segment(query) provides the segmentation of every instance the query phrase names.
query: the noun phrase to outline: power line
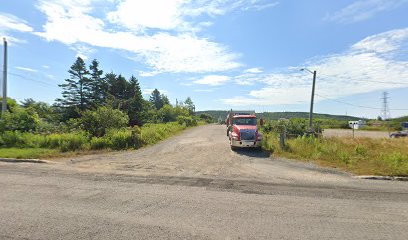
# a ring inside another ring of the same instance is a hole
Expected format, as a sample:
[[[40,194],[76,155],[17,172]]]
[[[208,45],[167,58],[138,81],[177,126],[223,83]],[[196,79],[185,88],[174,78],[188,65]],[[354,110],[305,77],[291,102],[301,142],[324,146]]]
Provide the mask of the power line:
[[[16,76],[22,79],[27,81],[31,81],[39,83],[43,85],[44,86],[49,86],[56,87],[57,85],[52,84],[38,80],[37,79],[29,78],[23,75],[17,73],[11,72],[7,72],[11,75]]]
[[[353,104],[351,103],[338,100],[329,98],[328,97],[317,94],[314,94],[325,99],[335,102],[341,103],[347,105],[349,105],[355,107],[371,109],[382,110],[382,108],[376,107],[366,106]],[[400,111],[407,111],[408,109],[389,109],[387,110]]]

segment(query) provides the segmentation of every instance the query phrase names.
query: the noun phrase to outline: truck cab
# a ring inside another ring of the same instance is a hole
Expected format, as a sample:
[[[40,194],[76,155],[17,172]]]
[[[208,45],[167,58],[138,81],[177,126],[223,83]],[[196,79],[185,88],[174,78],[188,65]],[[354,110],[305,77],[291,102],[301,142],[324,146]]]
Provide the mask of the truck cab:
[[[226,120],[227,128],[227,136],[228,136],[231,148],[233,149],[237,147],[242,148],[260,148],[262,139],[262,134],[258,132],[257,123],[257,118],[255,113],[238,113],[230,112]]]

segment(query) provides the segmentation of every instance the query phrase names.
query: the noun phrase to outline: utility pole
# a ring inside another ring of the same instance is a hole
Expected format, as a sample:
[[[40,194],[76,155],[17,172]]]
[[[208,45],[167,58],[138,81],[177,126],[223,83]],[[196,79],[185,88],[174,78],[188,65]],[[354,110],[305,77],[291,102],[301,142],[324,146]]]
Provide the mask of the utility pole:
[[[2,88],[3,92],[2,95],[2,115],[7,109],[7,42],[6,38],[3,38],[4,44],[4,54],[3,71],[3,81]]]
[[[311,101],[309,117],[309,131],[310,133],[314,133],[315,132],[313,128],[313,107],[314,103],[315,87],[316,78],[317,72],[316,70],[312,72],[312,71],[307,68],[303,68],[299,70],[301,71],[305,71],[305,70],[313,74],[313,81],[312,88]]]
[[[313,125],[313,110],[314,100],[315,90],[316,74],[317,74],[316,70],[314,71],[313,72],[313,83],[312,88],[311,101],[309,117],[309,123],[310,131],[313,132],[314,132]]]

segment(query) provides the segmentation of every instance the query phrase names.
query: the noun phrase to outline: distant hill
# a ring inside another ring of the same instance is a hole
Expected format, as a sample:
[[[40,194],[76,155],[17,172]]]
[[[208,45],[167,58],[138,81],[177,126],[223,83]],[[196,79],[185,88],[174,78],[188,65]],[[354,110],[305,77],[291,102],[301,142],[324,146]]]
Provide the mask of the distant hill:
[[[309,113],[307,112],[266,112],[262,113],[256,113],[257,117],[272,120],[277,120],[281,118],[291,119],[292,118],[309,118]],[[313,118],[326,119],[344,120],[348,121],[358,120],[362,118],[351,116],[326,114],[314,113]],[[228,111],[216,110],[210,110],[206,111],[197,111],[197,115],[203,113],[211,115],[213,118],[218,119],[220,116],[223,120],[227,117]]]
[[[392,121],[399,122],[408,122],[408,116],[404,116],[404,117],[395,118],[391,119]]]

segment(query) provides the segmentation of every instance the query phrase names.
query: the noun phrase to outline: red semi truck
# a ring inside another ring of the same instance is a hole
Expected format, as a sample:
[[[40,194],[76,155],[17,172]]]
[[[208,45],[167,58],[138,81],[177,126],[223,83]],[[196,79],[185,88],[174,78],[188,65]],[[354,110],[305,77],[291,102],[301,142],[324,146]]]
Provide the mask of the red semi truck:
[[[231,110],[227,116],[226,120],[227,130],[227,134],[230,144],[232,150],[237,147],[248,148],[260,148],[262,138],[262,134],[258,132],[257,123],[257,118],[254,111],[233,111]]]

